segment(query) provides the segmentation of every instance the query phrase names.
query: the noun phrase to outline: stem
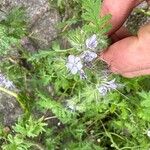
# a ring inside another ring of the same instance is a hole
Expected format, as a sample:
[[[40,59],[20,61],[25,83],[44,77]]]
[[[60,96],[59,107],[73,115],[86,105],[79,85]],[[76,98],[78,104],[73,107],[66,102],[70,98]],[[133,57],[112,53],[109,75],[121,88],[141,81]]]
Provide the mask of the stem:
[[[114,141],[110,133],[108,133],[102,121],[101,121],[103,128],[104,129],[107,136],[107,138],[108,136],[110,140],[114,147],[118,150],[120,150],[120,149]]]
[[[2,91],[8,94],[9,95],[14,97],[17,98],[19,96],[17,94],[2,87],[0,87],[0,91]]]
[[[129,100],[129,98],[118,90],[116,88],[115,90],[125,98]]]
[[[55,116],[51,116],[53,117],[48,117],[43,120],[46,121],[52,119],[56,119],[58,117]]]
[[[136,148],[140,148],[140,146],[137,146],[133,147],[124,147],[119,150],[129,149],[132,150],[130,149]]]
[[[119,135],[115,133],[110,132],[110,134],[114,135],[123,140],[125,139]]]
[[[71,49],[61,50],[53,50],[56,52],[67,52],[75,49],[73,48],[69,48]]]
[[[2,87],[0,87],[0,91],[1,91],[15,98],[20,105],[22,109],[26,111],[26,109],[24,105],[20,100],[17,94],[13,92]]]
[[[36,143],[32,143],[32,147],[33,146],[40,150],[45,150],[42,146]]]

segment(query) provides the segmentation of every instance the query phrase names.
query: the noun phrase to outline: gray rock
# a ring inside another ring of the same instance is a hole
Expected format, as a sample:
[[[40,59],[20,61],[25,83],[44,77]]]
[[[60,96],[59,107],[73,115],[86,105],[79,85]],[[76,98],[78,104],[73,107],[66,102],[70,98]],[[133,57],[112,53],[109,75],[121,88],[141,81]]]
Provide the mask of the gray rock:
[[[56,29],[57,24],[59,21],[58,15],[56,10],[53,10],[49,11],[43,15],[41,19],[40,18],[32,28],[33,36],[34,37],[36,38],[32,38],[37,44],[38,47],[43,48],[48,48],[53,40],[56,38],[57,38],[58,32]]]
[[[22,113],[22,111],[19,105],[15,99],[15,98],[12,97],[7,94],[4,93],[0,91],[0,124],[1,124],[5,126],[10,126],[15,123],[15,122]]]
[[[137,34],[138,31],[140,27],[145,25],[146,24],[150,23],[150,16],[146,15],[138,10],[142,9],[146,11],[146,12],[150,12],[150,7],[149,7],[147,2],[145,1],[143,2],[135,8],[131,14],[128,18],[124,25],[132,34]]]
[[[3,0],[1,6],[3,8],[0,8],[6,12],[7,12],[14,7],[18,6],[20,7],[24,7],[26,11],[29,23],[29,27],[31,34],[30,33],[30,38],[32,38],[39,48],[44,49],[44,48],[48,48],[51,44],[52,41],[57,37],[58,33],[57,25],[60,21],[60,17],[56,9],[50,7],[49,1],[47,0]]]
[[[0,89],[1,87],[0,92],[0,124],[7,126],[11,126],[17,119],[22,113],[21,109],[18,103],[14,97],[12,96],[11,95],[10,91],[18,92],[18,91],[12,81],[11,82],[8,78],[7,79],[5,75],[0,72]],[[9,94],[10,92],[10,96]]]
[[[0,11],[0,21],[4,20],[6,18],[6,14],[2,11]]]

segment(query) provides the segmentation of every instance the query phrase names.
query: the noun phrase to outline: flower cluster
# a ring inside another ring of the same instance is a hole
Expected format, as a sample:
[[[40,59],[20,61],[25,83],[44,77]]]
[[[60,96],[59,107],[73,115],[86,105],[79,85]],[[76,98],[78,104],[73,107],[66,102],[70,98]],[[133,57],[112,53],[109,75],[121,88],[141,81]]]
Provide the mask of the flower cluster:
[[[86,50],[78,56],[70,55],[68,56],[68,60],[66,66],[69,71],[74,75],[78,73],[79,73],[81,79],[86,79],[87,77],[84,71],[84,67],[86,67],[91,68],[92,64],[92,63],[98,56],[95,51],[99,43],[98,42],[96,34],[93,35],[85,41],[85,44]],[[100,84],[97,88],[99,92],[102,96],[104,96],[109,92],[113,90],[116,90],[118,86],[118,84],[116,84],[115,79],[108,81],[108,74],[109,74],[108,70],[106,70],[101,72],[102,74],[103,80],[102,84]]]
[[[68,61],[66,65],[66,66],[68,69],[68,71],[69,69],[71,73],[74,74],[79,73],[77,72],[81,71],[82,67],[83,67],[80,57],[75,56],[73,55],[69,55],[68,57]]]
[[[12,81],[11,81],[7,79],[6,78],[3,74],[0,73],[0,86],[8,89],[12,89],[15,88],[15,87]]]
[[[66,66],[69,71],[73,74],[75,74],[79,73],[81,78],[84,79],[86,79],[87,78],[85,73],[83,69],[84,65],[85,67],[87,63],[91,63],[93,60],[97,58],[97,54],[94,51],[96,48],[98,44],[97,38],[95,34],[92,36],[88,39],[87,39],[85,43],[86,47],[87,50],[83,52],[83,53],[78,56],[70,55],[68,56],[68,60]]]
[[[97,37],[95,33],[94,35],[93,35],[88,39],[86,41],[86,47],[91,50],[95,50],[98,44]]]
[[[89,51],[85,51],[85,53],[84,51],[82,55],[81,53],[81,57],[85,63],[87,62],[91,62],[95,59],[97,58],[97,54],[94,52]]]
[[[118,85],[115,80],[114,78],[113,80],[109,81],[103,81],[103,82],[99,87],[98,85],[98,90],[101,95],[104,96],[109,92],[113,90],[116,90],[118,86]]]

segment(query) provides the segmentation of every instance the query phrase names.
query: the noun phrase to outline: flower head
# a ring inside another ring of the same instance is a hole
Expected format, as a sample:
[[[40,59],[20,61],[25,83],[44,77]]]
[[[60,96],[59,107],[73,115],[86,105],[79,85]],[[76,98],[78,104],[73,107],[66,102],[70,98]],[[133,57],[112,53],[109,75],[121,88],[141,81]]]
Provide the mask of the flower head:
[[[104,96],[109,92],[112,90],[116,90],[118,86],[115,82],[115,79],[114,79],[110,81],[104,81],[98,88],[99,93],[103,96]]]
[[[11,81],[7,79],[6,78],[3,74],[0,73],[0,86],[5,88],[10,89],[15,88],[15,87],[12,81]]]
[[[91,50],[93,50],[97,47],[98,43],[96,34],[93,35],[89,38],[86,40],[86,47]]]
[[[102,85],[98,87],[98,90],[101,95],[104,96],[106,95],[108,91],[107,87],[106,87]]]
[[[90,62],[94,60],[96,57],[97,59],[97,54],[95,52],[87,51],[83,51],[85,52],[81,55],[81,59],[82,58],[84,62]]]
[[[116,88],[118,87],[115,81],[115,79],[114,79],[110,81],[109,81],[105,83],[104,83],[106,87],[107,87],[109,91],[112,90],[118,89]]]
[[[66,65],[66,66],[72,74],[75,74],[79,72],[82,68],[83,67],[80,57],[77,57],[73,55],[69,55],[68,57],[68,61]]]

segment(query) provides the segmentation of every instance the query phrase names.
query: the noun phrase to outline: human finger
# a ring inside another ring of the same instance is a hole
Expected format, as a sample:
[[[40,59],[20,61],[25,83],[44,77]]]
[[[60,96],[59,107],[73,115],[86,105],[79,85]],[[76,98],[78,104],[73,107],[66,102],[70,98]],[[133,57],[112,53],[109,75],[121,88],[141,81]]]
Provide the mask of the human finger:
[[[102,7],[101,16],[108,15],[106,14],[111,14],[112,16],[110,23],[112,24],[112,28],[110,32],[108,33],[110,34],[114,33],[116,31],[120,28],[131,12],[135,6],[136,6],[142,2],[144,0],[104,0],[103,3]]]

